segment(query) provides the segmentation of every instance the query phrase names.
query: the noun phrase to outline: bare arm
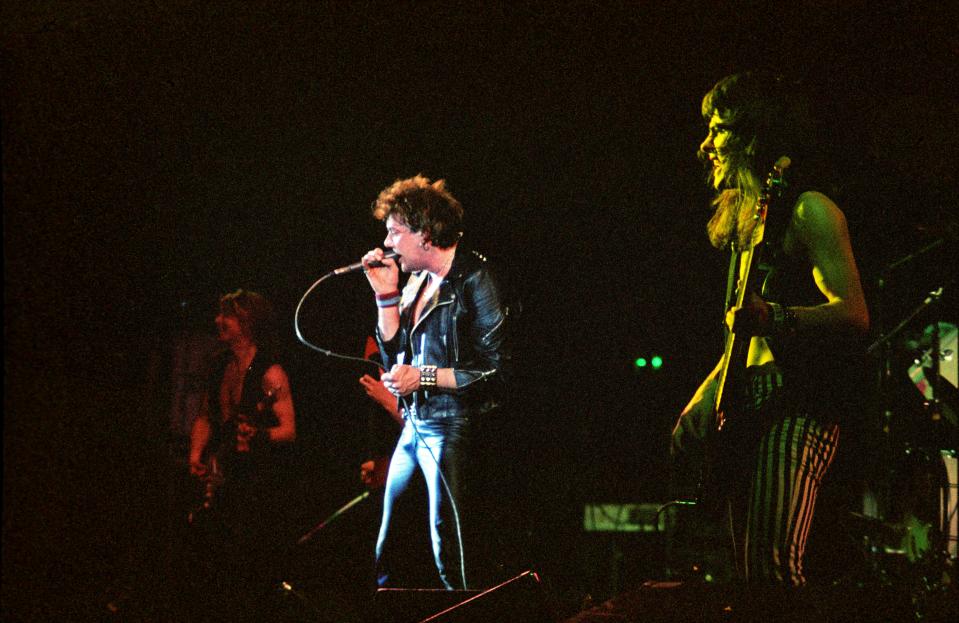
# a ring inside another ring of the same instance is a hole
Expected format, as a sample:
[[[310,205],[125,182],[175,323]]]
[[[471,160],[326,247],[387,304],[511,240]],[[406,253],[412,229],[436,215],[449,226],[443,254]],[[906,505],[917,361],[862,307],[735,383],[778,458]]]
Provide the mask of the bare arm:
[[[403,425],[403,418],[398,406],[396,397],[386,388],[381,380],[376,379],[370,375],[364,375],[360,379],[360,383],[364,388],[368,396],[390,414],[390,417],[401,426]]]
[[[209,411],[208,396],[204,396],[201,406],[200,411],[191,428],[190,439],[189,464],[191,473],[195,475],[201,475],[206,472],[206,467],[202,461],[204,451],[209,441],[211,432],[211,427],[209,417]]]
[[[362,259],[366,276],[371,287],[376,295],[384,295],[394,292],[398,292],[399,276],[399,268],[393,259],[383,259],[383,253],[382,249],[377,248],[364,255]],[[378,317],[377,326],[380,337],[383,341],[390,341],[399,329],[400,319],[399,309],[397,305],[385,307],[378,305]],[[382,265],[374,268],[370,263],[378,263]]]
[[[717,377],[722,363],[721,359],[700,385],[681,413],[672,432],[671,451],[674,455],[684,451],[687,434],[698,440],[704,439],[709,426],[713,419]]]
[[[787,235],[787,246],[790,240],[805,252],[813,268],[813,276],[818,288],[827,299],[826,303],[815,306],[792,308],[797,317],[799,330],[823,328],[848,329],[865,334],[869,326],[869,316],[857,266],[853,255],[845,217],[836,205],[827,197],[819,193],[810,192],[802,194],[794,211]]]
[[[689,402],[683,410],[682,414],[690,413],[705,401],[707,408],[712,409],[712,400],[706,400],[714,389],[715,383],[723,361],[720,360],[711,372],[707,376],[698,388]]]
[[[796,328],[799,333],[821,333],[825,331],[850,331],[864,334],[869,328],[869,317],[844,215],[828,197],[816,192],[802,194],[795,207],[787,230],[784,247],[788,254],[806,256],[812,267],[812,277],[826,301],[818,305],[789,307],[796,320]],[[766,336],[774,334],[776,330],[771,306],[757,295],[750,294],[743,306],[727,313],[727,323],[740,335]]]
[[[269,439],[273,444],[294,442],[296,435],[295,412],[288,376],[280,365],[274,364],[265,373],[263,379],[263,391],[268,394],[272,393],[274,400],[272,409],[279,422],[277,426],[268,429]]]
[[[399,328],[400,319],[398,307],[390,307],[388,308],[378,308],[378,314],[377,327],[380,335],[384,341],[389,341],[394,337]]]

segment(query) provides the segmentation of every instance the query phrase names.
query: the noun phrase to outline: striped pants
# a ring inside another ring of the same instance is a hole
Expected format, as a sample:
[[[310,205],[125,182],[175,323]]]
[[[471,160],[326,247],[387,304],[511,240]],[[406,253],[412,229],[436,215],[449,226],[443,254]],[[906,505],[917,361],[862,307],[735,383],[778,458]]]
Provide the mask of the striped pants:
[[[729,498],[728,518],[737,570],[747,581],[799,586],[804,585],[803,560],[816,502],[823,478],[834,458],[838,444],[839,427],[834,424],[824,427],[813,417],[786,404],[781,374],[774,363],[748,369],[747,392],[749,400],[746,410],[754,421],[765,421],[753,458],[743,455],[748,462],[742,465],[746,476]]]
[[[813,418],[801,415],[787,415],[776,420],[765,432],[760,441],[755,461],[755,469],[745,489],[730,498],[728,517],[738,571],[749,582],[767,582],[797,586],[804,585],[803,559],[817,497],[823,478],[835,455],[839,433],[838,425],[823,427]]]

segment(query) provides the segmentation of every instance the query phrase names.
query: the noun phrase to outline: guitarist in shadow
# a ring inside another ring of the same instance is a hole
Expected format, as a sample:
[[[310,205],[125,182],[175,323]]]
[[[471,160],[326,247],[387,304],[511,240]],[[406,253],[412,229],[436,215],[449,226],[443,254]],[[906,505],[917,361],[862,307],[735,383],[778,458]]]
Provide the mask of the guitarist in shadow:
[[[707,230],[713,247],[731,251],[725,314],[726,347],[722,359],[695,392],[673,429],[671,450],[675,458],[705,448],[706,468],[699,501],[712,500],[730,534],[738,576],[746,581],[795,586],[804,585],[803,558],[818,491],[835,454],[843,422],[864,408],[856,395],[856,370],[861,368],[862,340],[869,326],[869,317],[844,215],[831,199],[816,190],[811,172],[817,153],[806,146],[813,135],[803,99],[781,80],[754,72],[725,77],[703,98],[702,113],[709,130],[698,151],[716,194]]]
[[[288,376],[276,357],[272,329],[272,306],[266,298],[252,291],[238,290],[221,297],[215,322],[219,341],[228,347],[216,361],[205,400],[190,432],[190,473],[197,477],[204,489],[202,504],[188,518],[202,538],[195,539],[203,548],[203,569],[197,569],[197,587],[201,601],[212,609],[206,618],[229,620],[257,619],[257,608],[265,602],[272,584],[271,568],[278,559],[279,529],[285,449],[296,439],[295,413]]]

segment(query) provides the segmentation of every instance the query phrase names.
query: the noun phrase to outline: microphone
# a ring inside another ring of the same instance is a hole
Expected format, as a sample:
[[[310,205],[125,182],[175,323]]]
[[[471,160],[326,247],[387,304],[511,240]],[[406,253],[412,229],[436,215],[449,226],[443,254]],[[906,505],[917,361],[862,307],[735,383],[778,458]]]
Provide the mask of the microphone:
[[[332,274],[337,275],[347,274],[361,270],[364,268],[362,262],[357,262],[352,264],[338,268],[332,271]],[[397,258],[399,254],[395,250],[391,250],[383,254],[383,259],[393,259]],[[378,267],[385,266],[381,262],[371,262],[370,267]]]

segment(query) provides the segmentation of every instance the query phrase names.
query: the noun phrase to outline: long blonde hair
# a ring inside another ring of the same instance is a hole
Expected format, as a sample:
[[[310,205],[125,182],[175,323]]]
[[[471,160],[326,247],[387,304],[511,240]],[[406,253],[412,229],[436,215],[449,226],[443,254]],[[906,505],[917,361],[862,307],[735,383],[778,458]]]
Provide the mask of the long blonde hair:
[[[758,199],[758,191],[755,195],[738,189],[725,189],[719,193],[712,203],[715,209],[712,216],[707,224],[707,232],[713,246],[717,248],[727,248],[733,241],[739,249],[747,246],[752,236],[756,221],[753,217],[755,206]]]

